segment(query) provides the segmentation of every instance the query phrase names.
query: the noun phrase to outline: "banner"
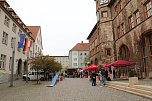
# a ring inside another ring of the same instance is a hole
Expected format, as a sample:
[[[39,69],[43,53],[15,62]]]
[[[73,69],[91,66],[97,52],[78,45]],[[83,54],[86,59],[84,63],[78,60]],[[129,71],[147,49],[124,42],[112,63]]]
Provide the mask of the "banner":
[[[25,40],[24,51],[28,51],[29,39],[27,37]]]
[[[18,48],[23,48],[25,38],[25,34],[20,34],[20,42],[18,46]]]

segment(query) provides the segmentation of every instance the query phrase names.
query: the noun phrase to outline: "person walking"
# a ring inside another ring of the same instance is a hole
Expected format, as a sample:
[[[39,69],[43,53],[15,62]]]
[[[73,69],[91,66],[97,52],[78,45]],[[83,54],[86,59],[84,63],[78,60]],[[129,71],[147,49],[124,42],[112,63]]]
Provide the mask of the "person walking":
[[[103,80],[101,79],[103,78],[102,75],[101,71],[99,71],[99,77],[100,83],[100,87],[102,87]]]
[[[107,74],[105,73],[108,73],[104,70],[103,69],[102,77],[103,85],[106,85],[106,78]]]
[[[96,75],[95,71],[93,71],[91,76],[92,80],[92,86],[96,86]]]

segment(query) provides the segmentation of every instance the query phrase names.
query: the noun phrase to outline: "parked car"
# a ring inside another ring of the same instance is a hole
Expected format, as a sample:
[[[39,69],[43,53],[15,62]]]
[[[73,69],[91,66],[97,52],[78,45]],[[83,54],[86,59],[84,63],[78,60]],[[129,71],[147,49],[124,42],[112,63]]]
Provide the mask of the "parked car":
[[[39,72],[35,71],[30,71],[28,74],[28,80],[37,80],[37,76],[39,81],[40,80],[43,81],[44,79],[44,72],[42,71],[37,71]],[[25,81],[27,77],[25,73],[22,78],[23,78]]]

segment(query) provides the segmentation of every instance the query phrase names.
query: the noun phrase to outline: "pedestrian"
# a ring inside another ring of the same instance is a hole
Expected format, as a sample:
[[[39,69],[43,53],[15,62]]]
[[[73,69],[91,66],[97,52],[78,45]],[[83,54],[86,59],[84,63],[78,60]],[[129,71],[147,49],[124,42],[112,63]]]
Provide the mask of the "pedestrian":
[[[103,80],[101,79],[103,78],[102,75],[101,71],[99,71],[99,77],[100,83],[100,87],[102,87]]]
[[[91,76],[92,78],[92,86],[96,86],[96,75],[95,71],[93,71]]]
[[[102,76],[103,85],[106,85],[106,71],[104,70],[103,69]]]

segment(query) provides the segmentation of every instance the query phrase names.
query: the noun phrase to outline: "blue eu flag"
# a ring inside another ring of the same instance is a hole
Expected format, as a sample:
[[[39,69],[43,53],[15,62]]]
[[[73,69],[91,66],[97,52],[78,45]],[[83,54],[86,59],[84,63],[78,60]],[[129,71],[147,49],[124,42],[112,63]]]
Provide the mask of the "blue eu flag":
[[[23,48],[23,46],[25,38],[25,34],[20,34],[20,42],[18,46],[18,48]]]

